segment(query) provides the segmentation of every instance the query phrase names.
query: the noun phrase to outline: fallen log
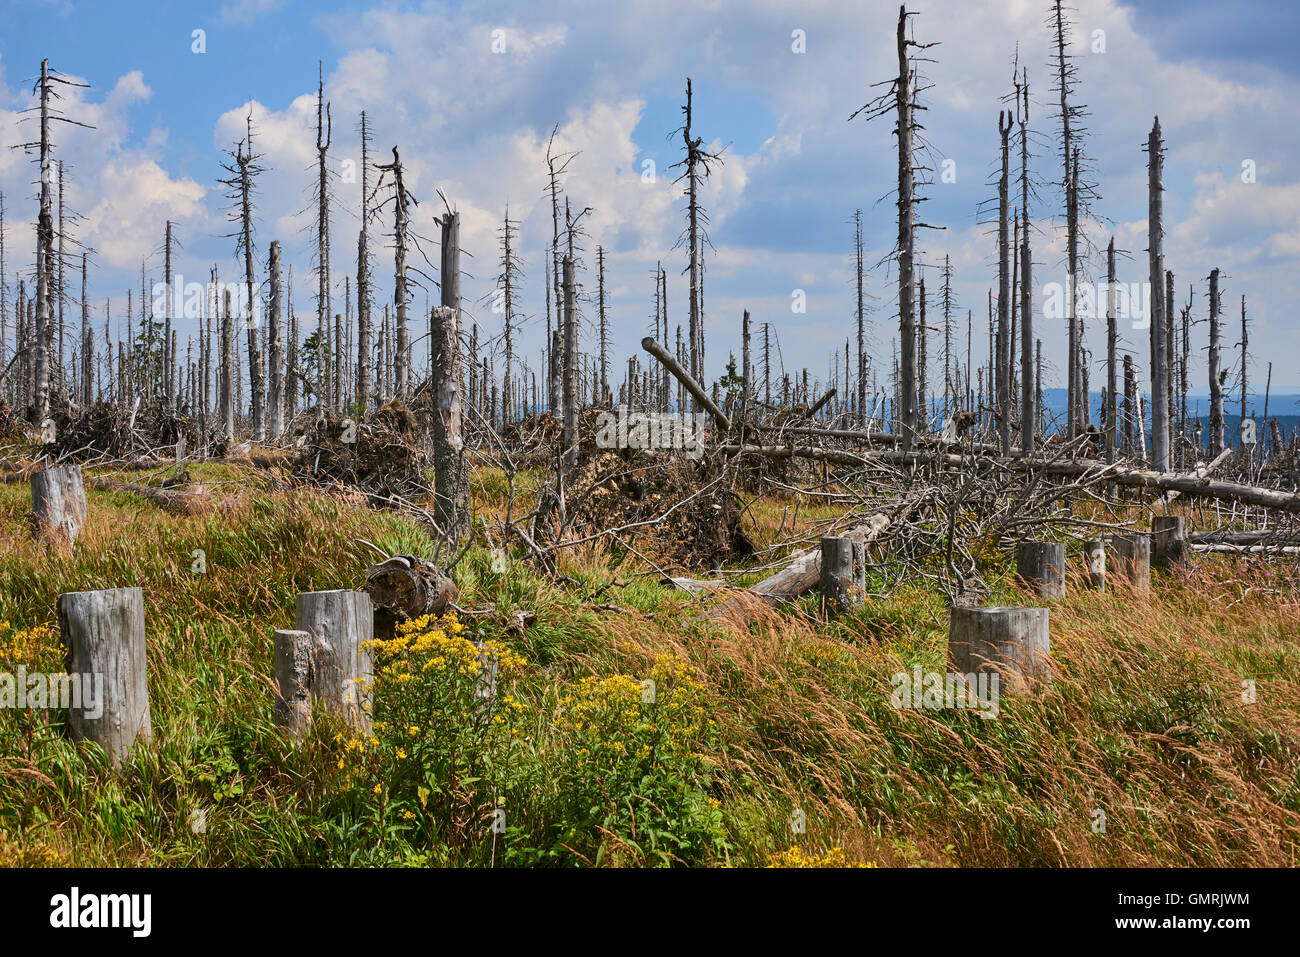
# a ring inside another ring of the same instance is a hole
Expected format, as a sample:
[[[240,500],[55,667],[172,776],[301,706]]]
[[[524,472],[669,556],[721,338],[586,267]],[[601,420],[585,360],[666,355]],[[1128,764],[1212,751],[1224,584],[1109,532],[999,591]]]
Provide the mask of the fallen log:
[[[756,617],[750,603],[751,599],[758,598],[772,605],[778,605],[803,595],[819,583],[821,570],[822,550],[820,545],[800,553],[782,570],[711,608],[706,614],[710,619],[729,618],[746,625]],[[889,517],[881,512],[872,515],[864,522],[843,533],[842,538],[865,545],[875,541],[890,523]]]
[[[429,560],[413,555],[396,555],[367,569],[364,589],[377,610],[388,613],[398,620],[411,620],[426,615],[441,616],[460,595],[453,579],[444,571]]]
[[[933,464],[967,468],[976,463],[986,463],[1017,471],[1158,490],[1175,490],[1185,495],[1218,498],[1300,514],[1300,493],[1277,490],[1212,479],[1191,474],[1164,473],[1107,463],[1092,459],[1070,460],[1049,460],[1033,457],[964,456],[945,453],[891,451],[886,450],[857,453],[809,447],[762,446],[730,444],[719,448],[728,455],[746,454],[777,458],[797,457],[857,467],[868,467],[873,465]]]
[[[203,514],[217,507],[219,503],[207,490],[194,490],[175,488],[155,487],[117,481],[99,476],[92,476],[88,480],[92,488],[101,491],[117,491],[139,496],[173,514],[184,515],[194,515]]]
[[[725,432],[730,431],[730,420],[716,405],[700,385],[654,337],[646,336],[642,341],[642,347],[661,362],[665,367],[686,389],[699,404],[703,408],[710,413],[721,430]]]

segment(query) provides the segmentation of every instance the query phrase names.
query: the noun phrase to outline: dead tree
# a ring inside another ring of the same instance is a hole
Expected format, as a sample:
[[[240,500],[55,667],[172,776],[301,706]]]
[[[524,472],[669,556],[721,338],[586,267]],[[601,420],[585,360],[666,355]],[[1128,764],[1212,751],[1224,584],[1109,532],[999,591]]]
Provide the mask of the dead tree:
[[[563,378],[563,455],[565,467],[571,468],[577,465],[578,445],[578,408],[580,399],[578,393],[578,353],[577,330],[578,325],[573,257],[571,252],[562,262],[564,303],[563,316],[565,364]]]
[[[278,439],[284,432],[284,369],[281,322],[281,280],[280,265],[281,249],[278,241],[272,241],[270,248],[269,273],[270,286],[269,295],[269,350],[270,372],[269,395],[269,434],[272,439]]]
[[[703,149],[701,136],[692,138],[693,108],[692,82],[688,76],[686,84],[686,101],[682,109],[684,124],[679,130],[683,139],[685,159],[669,168],[683,168],[684,172],[674,183],[685,182],[684,194],[687,198],[687,225],[676,246],[687,245],[689,282],[689,328],[690,370],[693,377],[702,382],[704,375],[704,358],[702,270],[703,245],[710,243],[707,231],[708,217],[699,202],[699,184],[710,175],[713,167],[721,162],[721,154],[713,154]]]
[[[1115,297],[1116,268],[1114,238],[1112,235],[1107,248],[1107,399],[1104,424],[1107,461],[1114,461],[1117,443],[1117,370],[1116,365],[1117,323]]]
[[[913,140],[919,125],[914,120],[914,113],[918,109],[915,67],[908,49],[924,50],[933,45],[906,39],[908,11],[900,5],[896,36],[898,74],[890,81],[888,90],[852,114],[850,120],[863,113],[868,120],[894,112],[896,116],[895,132],[898,142],[898,185],[897,189],[898,237],[895,253],[898,260],[898,288],[901,359],[899,391],[902,397],[897,414],[905,450],[915,448],[918,412],[916,406],[917,380],[916,331],[914,292],[914,264],[915,230],[919,224],[915,221],[916,189],[916,169],[913,158]]]
[[[604,255],[603,246],[597,246],[598,266],[598,312],[599,334],[599,382],[597,403],[602,404],[608,402],[608,349],[609,341],[605,293]],[[658,276],[656,276],[656,287],[658,287]]]
[[[1012,129],[1012,117],[1010,111],[1000,111],[998,125],[1001,155],[1001,172],[998,184],[998,238],[999,260],[998,272],[999,290],[998,298],[997,371],[998,432],[1004,455],[1011,451],[1011,327],[1010,310],[1011,306],[1009,172],[1009,136]]]
[[[1247,415],[1248,355],[1248,338],[1246,297],[1243,293],[1241,300],[1241,333],[1240,350],[1241,374],[1240,427],[1243,435]],[[1245,444],[1243,439],[1242,444],[1244,450]]]
[[[39,210],[37,227],[36,294],[34,308],[34,324],[29,324],[28,335],[33,354],[31,399],[37,422],[44,422],[50,412],[51,369],[54,321],[52,303],[54,281],[53,274],[55,259],[51,184],[53,166],[50,124],[55,121],[81,126],[87,125],[66,118],[51,102],[60,98],[54,84],[85,88],[87,84],[76,83],[49,68],[48,59],[44,59],[33,92],[39,95],[39,140],[17,145],[25,150],[37,146],[40,177]]]
[[[371,326],[370,271],[368,238],[369,208],[368,176],[369,162],[368,156],[369,136],[366,113],[362,111],[360,122],[361,160],[361,224],[358,237],[357,270],[357,367],[356,398],[362,415],[368,409],[371,391]]]
[[[235,430],[235,402],[233,376],[233,371],[235,364],[233,336],[233,325],[230,290],[224,290],[221,324],[220,389],[220,404],[222,420],[223,437],[227,446],[233,445]]]
[[[219,181],[229,189],[226,197],[234,201],[230,218],[239,224],[239,230],[233,234],[237,239],[237,252],[243,255],[245,291],[240,310],[247,335],[251,404],[254,435],[259,442],[265,439],[265,378],[258,335],[259,323],[253,257],[252,199],[255,177],[263,171],[257,161],[261,155],[254,153],[250,111],[246,119],[246,137],[238,142],[234,151],[228,151],[229,161],[221,165],[229,176]],[[238,364],[232,361],[234,371],[238,376]],[[242,409],[242,402],[235,401]]]
[[[517,223],[510,219],[508,204],[501,229],[502,245],[501,272],[499,278],[501,290],[500,302],[503,314],[504,364],[502,387],[503,425],[508,426],[513,423],[517,403],[513,378],[514,352],[514,314],[518,289],[518,277],[522,274],[521,263],[513,245],[517,232]]]
[[[1149,175],[1149,235],[1148,244],[1151,292],[1150,338],[1151,346],[1151,376],[1152,462],[1157,471],[1166,472],[1170,470],[1170,454],[1168,424],[1167,366],[1162,212],[1163,208],[1162,164],[1163,150],[1159,121],[1156,117],[1147,143]]]
[[[1032,453],[1035,449],[1037,432],[1033,340],[1032,293],[1032,271],[1029,210],[1028,133],[1029,109],[1029,86],[1025,70],[1022,83],[1017,85],[1016,94],[1019,123],[1021,154],[1021,211],[1023,222],[1020,257],[1021,263],[1021,445],[1024,453]]]
[[[1212,457],[1217,456],[1226,446],[1223,386],[1227,371],[1220,371],[1221,357],[1220,312],[1221,306],[1219,283],[1220,270],[1216,267],[1211,271],[1209,279],[1209,321],[1208,378],[1210,400],[1209,423],[1209,452]]]
[[[380,186],[383,181],[382,173],[391,172],[394,180],[394,238],[395,260],[394,297],[395,326],[392,359],[392,392],[399,397],[406,397],[409,388],[408,333],[407,309],[409,297],[406,256],[409,239],[409,206],[418,204],[417,200],[406,191],[403,178],[403,171],[398,150],[394,145],[392,163],[376,166],[381,172]]]
[[[319,66],[316,143],[318,180],[316,200],[317,210],[316,234],[318,287],[317,308],[317,332],[318,380],[316,389],[319,402],[326,408],[334,406],[336,347],[332,341],[329,319],[331,313],[330,294],[329,192],[328,183],[327,152],[332,140],[332,121],[329,104],[323,100],[323,66]]]
[[[854,218],[855,230],[855,268],[857,347],[857,394],[859,427],[866,428],[867,354],[865,344],[865,288],[864,265],[864,244],[862,228],[862,214],[860,208],[855,210]],[[946,267],[945,272],[945,318],[949,307],[949,297],[948,272]]]

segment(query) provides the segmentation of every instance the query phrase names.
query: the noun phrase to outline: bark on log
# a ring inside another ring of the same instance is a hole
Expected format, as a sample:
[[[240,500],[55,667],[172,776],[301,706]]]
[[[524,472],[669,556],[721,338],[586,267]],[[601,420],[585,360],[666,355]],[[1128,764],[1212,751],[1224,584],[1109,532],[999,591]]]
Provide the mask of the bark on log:
[[[846,613],[863,604],[865,600],[865,569],[866,545],[846,536],[823,537],[820,542],[821,554],[820,580],[823,613],[834,616]]]
[[[314,639],[311,690],[312,701],[339,715],[350,725],[368,732],[371,726],[369,685],[373,671],[370,651],[364,645],[373,639],[373,605],[367,593],[348,590],[299,593],[296,603],[296,629],[310,633]]]
[[[60,594],[56,605],[67,674],[74,677],[82,691],[80,706],[68,708],[69,729],[74,740],[90,740],[100,745],[115,768],[120,766],[138,740],[151,738],[151,722],[147,675],[144,602],[141,588],[136,587]]]
[[[31,475],[32,512],[38,534],[74,543],[79,536],[88,514],[81,467],[73,465],[51,467]]]
[[[311,725],[310,697],[313,674],[313,657],[314,639],[308,631],[292,630],[274,630],[274,666],[277,689],[275,704],[275,720],[294,741],[299,740],[306,735]]]
[[[755,616],[746,599],[758,598],[774,605],[796,598],[812,589],[820,581],[821,559],[820,546],[800,553],[782,570],[710,609],[706,616],[713,619],[730,617],[742,624],[749,624]],[[863,523],[844,533],[843,537],[865,545],[875,540],[889,524],[889,518],[881,512],[871,516]]]
[[[1016,547],[1017,575],[1023,586],[1037,598],[1063,598],[1065,593],[1065,549],[1062,543],[1022,541]]]
[[[1145,532],[1112,536],[1111,543],[1115,556],[1114,566],[1116,574],[1128,587],[1138,591],[1148,591],[1150,586],[1151,536]]]
[[[1000,689],[1014,693],[1037,690],[1050,684],[1050,646],[1049,611],[1045,608],[979,607],[956,606],[950,612],[949,657],[955,671],[961,674],[998,673]]]
[[[458,596],[458,588],[451,577],[427,559],[413,555],[396,555],[367,569],[364,590],[369,596],[375,607],[392,615],[399,620],[410,620],[424,615],[441,616]]]

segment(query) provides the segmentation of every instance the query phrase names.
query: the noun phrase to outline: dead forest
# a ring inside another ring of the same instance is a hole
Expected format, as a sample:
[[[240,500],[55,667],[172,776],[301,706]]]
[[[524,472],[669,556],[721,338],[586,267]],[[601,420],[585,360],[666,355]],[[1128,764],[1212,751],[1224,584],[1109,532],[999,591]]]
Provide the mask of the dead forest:
[[[898,155],[893,200],[898,239],[884,260],[890,277],[871,308],[861,209],[854,214],[856,329],[828,370],[780,370],[773,358],[780,322],[744,316],[739,342],[706,335],[705,267],[711,244],[699,187],[726,157],[708,152],[686,79],[680,136],[681,239],[655,270],[650,332],[634,355],[613,355],[615,317],[606,304],[606,248],[587,248],[579,157],[553,146],[546,155],[552,241],[542,264],[522,261],[509,208],[502,213],[498,249],[472,251],[495,265],[496,287],[483,320],[466,321],[456,198],[410,194],[399,144],[383,152],[365,113],[359,115],[360,178],[347,197],[330,168],[340,131],[320,78],[315,146],[319,160],[311,262],[295,265],[315,286],[309,303],[292,301],[293,268],[257,219],[256,190],[269,188],[254,123],[220,160],[237,271],[173,296],[173,258],[186,224],[159,223],[161,273],[142,264],[139,289],[97,307],[85,295],[96,252],[78,243],[74,217],[65,217],[57,129],[79,121],[58,106],[71,78],[42,61],[22,147],[39,173],[34,265],[25,267],[27,225],[0,218],[0,332],[0,430],[5,482],[32,481],[36,518],[54,530],[69,524],[53,470],[94,469],[86,483],[138,495],[171,512],[198,513],[220,505],[186,465],[221,459],[416,517],[430,533],[427,553],[404,562],[442,576],[475,544],[559,578],[558,554],[598,539],[705,602],[710,615],[742,614],[749,598],[780,603],[835,581],[815,542],[847,542],[847,562],[879,571],[876,589],[924,579],[942,590],[953,607],[982,605],[986,547],[1022,553],[1022,574],[1049,592],[1063,575],[1064,552],[1032,550],[1044,542],[1083,547],[1090,574],[1104,578],[1108,554],[1120,573],[1142,576],[1148,551],[1157,562],[1223,552],[1291,563],[1300,545],[1300,437],[1265,417],[1247,415],[1248,289],[1233,308],[1215,263],[1170,263],[1162,252],[1165,143],[1157,117],[1146,145],[1149,174],[1149,349],[1120,352],[1127,294],[1116,277],[1123,250],[1095,248],[1082,224],[1105,213],[1067,17],[1059,0],[1049,8],[1044,39],[1055,68],[1040,79],[1018,62],[996,115],[999,171],[983,210],[998,268],[988,280],[988,350],[972,338],[972,309],[958,305],[942,235],[920,217],[941,130],[924,129],[926,26],[902,7],[896,23],[897,60],[844,116]],[[1104,276],[1098,321],[1067,295],[1068,409],[1062,419],[1045,407],[1040,298],[1034,269],[1046,270],[1031,221],[1050,209],[1066,235],[1068,290]],[[837,504],[840,514],[819,530],[763,546],[747,533],[746,510],[765,495]],[[545,286],[545,351],[521,352],[519,292],[526,269]],[[651,416],[689,415],[708,423],[701,456],[646,436]],[[487,471],[502,477],[507,507],[474,514],[470,489]],[[420,237],[410,213],[421,202],[440,207],[440,236]],[[1206,422],[1188,409],[1195,366],[1212,396]],[[635,421],[615,442],[602,441],[600,414],[621,411]],[[689,277],[689,302],[668,304],[667,274],[676,268]],[[358,234],[339,236],[342,203],[360,210]],[[730,578],[760,568],[769,576],[747,590],[728,589]],[[890,343],[887,355],[867,348],[869,323]],[[1239,403],[1242,434],[1229,435],[1225,414]],[[381,302],[376,275],[391,275],[392,298]],[[864,586],[846,590],[837,601],[868,601]],[[710,380],[707,368],[726,355],[726,373]],[[417,310],[417,287],[438,302]],[[942,280],[927,290],[923,265]]]

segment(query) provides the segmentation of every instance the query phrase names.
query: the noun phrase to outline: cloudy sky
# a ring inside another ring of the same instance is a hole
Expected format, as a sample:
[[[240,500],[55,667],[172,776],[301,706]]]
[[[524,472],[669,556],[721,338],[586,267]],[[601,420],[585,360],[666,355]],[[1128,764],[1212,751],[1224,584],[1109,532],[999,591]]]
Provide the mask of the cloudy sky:
[[[863,210],[873,300],[870,345],[881,371],[888,370],[896,321],[895,272],[882,260],[893,244],[894,147],[889,121],[846,120],[894,70],[894,3],[749,0],[357,3],[272,0],[143,3],[6,0],[0,19],[0,186],[5,196],[6,285],[34,263],[35,167],[17,144],[36,138],[36,125],[23,119],[42,57],[89,89],[65,88],[61,109],[94,130],[57,126],[57,156],[66,163],[68,232],[92,250],[88,295],[97,327],[108,299],[119,316],[145,262],[151,277],[161,277],[164,222],[172,219],[183,246],[175,268],[190,281],[204,281],[213,263],[229,278],[238,271],[219,165],[251,113],[263,164],[256,227],[259,258],[276,238],[294,267],[296,311],[309,332],[314,308],[310,237],[318,60],[332,108],[336,309],[342,311],[342,275],[354,271],[360,188],[349,176],[359,157],[358,115],[367,110],[380,162],[398,145],[417,200],[416,231],[435,238],[440,189],[461,213],[467,297],[486,335],[500,332],[488,302],[497,271],[497,232],[507,204],[522,233],[524,352],[536,370],[544,313],[542,261],[551,226],[543,156],[552,126],[561,150],[578,152],[564,186],[575,208],[588,207],[584,286],[593,291],[596,245],[604,246],[616,368],[622,368],[651,319],[656,261],[669,271],[669,320],[686,324],[682,197],[670,166],[681,159],[680,108],[688,75],[695,89],[695,131],[724,159],[703,193],[712,223],[705,288],[710,375],[716,376],[738,343],[742,309],[777,333],[783,365],[824,379],[854,328],[852,215]],[[1251,320],[1252,385],[1273,361],[1273,391],[1300,391],[1300,329],[1290,305],[1300,300],[1299,64],[1293,54],[1300,14],[1291,3],[1075,0],[1074,46],[1097,194],[1087,232],[1099,249],[1114,235],[1126,282],[1146,280],[1146,136],[1157,113],[1166,137],[1166,251],[1181,307],[1192,290],[1194,318],[1205,319],[1208,272],[1222,268],[1225,309],[1236,322],[1244,293]],[[1042,310],[1045,284],[1064,281],[1064,246],[1047,0],[915,0],[914,36],[928,43],[924,122],[934,164],[955,174],[925,189],[923,253],[929,290],[939,287],[938,265],[951,256],[964,341],[965,308],[974,311],[975,363],[985,354],[987,289],[996,282],[995,239],[981,205],[996,195],[997,119],[1016,59],[1029,70],[1039,199],[1032,205],[1036,312]],[[1064,385],[1064,323],[1038,316],[1051,385]],[[1194,331],[1193,391],[1204,391],[1204,323]],[[1123,346],[1146,365],[1146,333],[1122,326]],[[1089,323],[1087,334],[1100,382],[1105,326]],[[390,296],[391,250],[378,249],[379,298]],[[791,312],[796,289],[806,294],[806,313]]]

